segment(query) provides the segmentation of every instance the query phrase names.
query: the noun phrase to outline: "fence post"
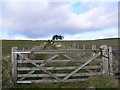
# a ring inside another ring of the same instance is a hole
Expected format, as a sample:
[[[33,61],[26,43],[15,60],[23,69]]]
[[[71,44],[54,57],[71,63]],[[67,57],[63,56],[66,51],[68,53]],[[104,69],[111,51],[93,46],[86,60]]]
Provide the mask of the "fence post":
[[[92,50],[96,50],[96,45],[92,45]],[[92,53],[91,54],[92,57],[95,56],[96,53],[94,52]]]
[[[83,50],[85,50],[85,45],[83,45]],[[85,53],[82,54],[85,55]]]
[[[14,83],[16,83],[17,77],[17,54],[13,52],[17,51],[18,48],[16,47],[12,47],[12,75]]]
[[[70,49],[72,49],[72,44],[70,44]]]
[[[110,75],[113,75],[113,67],[112,54],[112,47],[109,47],[109,65],[110,71]]]
[[[85,45],[83,45],[83,50],[85,50]]]
[[[76,49],[76,43],[73,44],[73,49]]]
[[[102,45],[100,46],[101,54],[101,58],[102,70],[103,75],[105,75],[109,74],[108,65],[108,49],[107,45]]]

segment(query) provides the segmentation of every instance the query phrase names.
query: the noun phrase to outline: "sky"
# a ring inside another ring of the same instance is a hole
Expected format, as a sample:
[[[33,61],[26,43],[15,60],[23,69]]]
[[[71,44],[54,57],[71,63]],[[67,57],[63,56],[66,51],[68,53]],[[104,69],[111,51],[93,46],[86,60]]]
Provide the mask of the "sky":
[[[90,1],[86,0],[82,1],[78,0],[51,0],[0,0],[0,6],[1,10],[0,15],[0,39],[26,39],[43,40],[47,40],[52,38],[52,36],[57,34],[60,35],[64,36],[64,40],[91,40],[107,38],[117,38],[118,36],[118,4],[117,0],[106,0],[106,2],[105,2],[101,0],[94,0]]]

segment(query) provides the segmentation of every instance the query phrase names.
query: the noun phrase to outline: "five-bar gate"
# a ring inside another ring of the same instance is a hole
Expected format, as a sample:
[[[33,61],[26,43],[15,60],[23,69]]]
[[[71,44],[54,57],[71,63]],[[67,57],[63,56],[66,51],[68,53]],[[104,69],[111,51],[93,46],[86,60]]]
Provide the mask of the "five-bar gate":
[[[12,50],[12,56],[13,70],[12,68],[13,78],[15,83],[48,83],[67,82],[82,82],[86,80],[87,80],[88,77],[98,75],[113,74],[112,67],[112,55],[111,53],[112,49],[110,46],[109,49],[106,45],[102,45],[100,48],[100,50],[47,50],[33,51],[27,50],[29,51],[22,50],[18,50],[18,48],[17,47],[13,47]],[[95,53],[94,56],[89,55],[89,53]],[[37,58],[36,60],[36,56],[38,56]],[[45,56],[46,58],[46,59],[44,58]],[[85,53],[87,54],[82,54]],[[83,58],[84,57],[86,58]]]

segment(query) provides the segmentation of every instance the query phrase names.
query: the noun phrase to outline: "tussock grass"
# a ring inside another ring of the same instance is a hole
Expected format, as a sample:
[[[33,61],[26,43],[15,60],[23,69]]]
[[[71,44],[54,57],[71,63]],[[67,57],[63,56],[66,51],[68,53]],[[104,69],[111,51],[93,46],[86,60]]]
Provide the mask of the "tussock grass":
[[[95,86],[97,88],[118,88],[118,80],[113,77],[108,75],[109,76],[98,76],[90,77],[86,83],[85,82],[85,86],[90,87],[91,86]]]
[[[12,78],[12,64],[10,58],[6,59],[7,60],[3,59],[2,62],[2,87],[4,88],[8,87],[6,88],[10,87],[13,87],[14,86]]]

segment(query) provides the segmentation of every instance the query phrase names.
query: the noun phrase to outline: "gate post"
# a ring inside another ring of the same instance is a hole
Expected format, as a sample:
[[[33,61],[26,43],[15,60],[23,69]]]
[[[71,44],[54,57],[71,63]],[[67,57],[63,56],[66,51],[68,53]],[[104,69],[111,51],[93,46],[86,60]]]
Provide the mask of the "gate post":
[[[112,54],[112,47],[109,47],[109,65],[110,71],[110,75],[113,75],[113,67]]]
[[[109,74],[109,71],[108,66],[109,68],[108,61],[108,49],[107,45],[102,45],[100,46],[101,54],[101,61],[102,71],[103,75],[105,75]]]
[[[14,83],[16,83],[17,77],[17,54],[14,52],[17,51],[18,48],[16,47],[12,47],[12,75]]]

